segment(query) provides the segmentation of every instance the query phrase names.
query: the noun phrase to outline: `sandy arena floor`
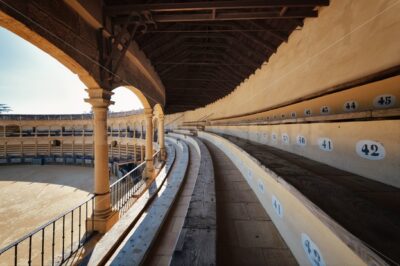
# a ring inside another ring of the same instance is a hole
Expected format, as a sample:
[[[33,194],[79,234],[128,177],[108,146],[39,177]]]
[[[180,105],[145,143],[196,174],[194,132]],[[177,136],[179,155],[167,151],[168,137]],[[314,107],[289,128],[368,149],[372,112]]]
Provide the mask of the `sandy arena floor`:
[[[0,247],[3,247],[30,232],[34,229],[53,218],[85,201],[88,197],[93,187],[93,168],[87,167],[71,166],[49,165],[42,166],[30,165],[18,165],[14,166],[0,166]]]

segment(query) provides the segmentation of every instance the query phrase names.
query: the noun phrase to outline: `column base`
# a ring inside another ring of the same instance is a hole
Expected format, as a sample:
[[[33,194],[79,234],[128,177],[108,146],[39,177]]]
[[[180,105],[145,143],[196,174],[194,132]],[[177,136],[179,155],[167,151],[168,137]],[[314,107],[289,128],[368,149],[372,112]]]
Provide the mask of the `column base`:
[[[87,228],[89,229],[93,228],[93,230],[103,234],[109,231],[114,224],[119,220],[119,212],[117,211],[110,211],[108,215],[107,216],[101,215],[97,215],[95,214],[93,218],[89,218],[87,221]]]
[[[165,161],[167,158],[167,154],[165,148],[160,148],[160,157],[162,161]]]
[[[152,160],[150,166],[147,164],[143,172],[143,177],[145,180],[150,179],[152,179],[154,175],[154,167],[152,163]]]

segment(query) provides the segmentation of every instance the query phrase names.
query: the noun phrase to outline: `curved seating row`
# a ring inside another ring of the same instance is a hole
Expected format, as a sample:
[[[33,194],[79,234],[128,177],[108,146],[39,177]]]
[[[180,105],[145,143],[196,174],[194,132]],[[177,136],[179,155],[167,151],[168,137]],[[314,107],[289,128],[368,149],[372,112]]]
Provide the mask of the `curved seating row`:
[[[398,264],[400,260],[400,210],[398,202],[399,189],[337,169],[297,155],[268,146],[229,136],[223,136],[199,131],[198,135],[219,147],[235,164],[240,170],[264,207],[300,264],[325,265],[377,265]]]
[[[166,150],[168,155],[164,167],[159,172],[158,176],[152,182],[147,185],[148,189],[143,190],[147,193],[143,193],[134,204],[120,219],[111,229],[111,230],[104,235],[96,245],[91,253],[83,259],[80,265],[104,265],[113,255],[127,236],[138,223],[142,216],[146,211],[167,177],[176,161],[177,146],[172,144],[167,138],[166,140]]]
[[[189,142],[193,144],[200,156],[200,164],[198,174],[182,229],[179,235],[178,241],[175,247],[171,262],[171,265],[216,265],[216,239],[217,233],[216,200],[215,190],[214,169],[210,153],[204,143],[195,137],[191,137],[189,132],[180,132],[187,135],[169,133],[171,135]]]
[[[127,236],[120,246],[109,260],[110,265],[141,265],[149,253],[154,243],[161,228],[164,223],[182,185],[189,163],[189,152],[187,144],[183,142],[177,141],[169,137],[165,138],[171,142],[175,142],[178,150],[176,157],[175,162],[166,178],[161,182],[154,182],[149,188],[149,192],[154,194],[153,201],[146,211],[146,216],[140,219],[140,223],[137,224]]]

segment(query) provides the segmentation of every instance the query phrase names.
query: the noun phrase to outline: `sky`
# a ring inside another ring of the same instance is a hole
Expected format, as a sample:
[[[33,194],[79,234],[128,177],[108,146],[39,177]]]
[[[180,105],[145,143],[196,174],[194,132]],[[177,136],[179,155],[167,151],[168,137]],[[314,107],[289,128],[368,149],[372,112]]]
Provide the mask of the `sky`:
[[[8,114],[70,114],[85,113],[89,112],[91,108],[90,104],[84,102],[84,98],[88,97],[85,86],[76,75],[55,59],[35,46],[9,31],[0,26],[0,103],[6,104],[13,110]],[[140,101],[133,92],[123,87],[119,87],[112,92],[116,93],[111,97],[115,104],[109,107],[112,112],[125,111],[142,108]]]

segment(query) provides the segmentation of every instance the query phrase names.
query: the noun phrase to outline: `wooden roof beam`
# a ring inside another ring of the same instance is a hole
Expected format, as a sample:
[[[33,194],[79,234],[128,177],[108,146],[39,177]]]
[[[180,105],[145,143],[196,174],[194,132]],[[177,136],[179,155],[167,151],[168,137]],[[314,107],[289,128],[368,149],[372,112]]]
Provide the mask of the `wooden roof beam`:
[[[259,19],[263,20],[268,19],[292,19],[296,18],[317,17],[319,11],[313,10],[289,10],[282,16],[280,16],[279,12],[246,12],[224,13],[219,13],[214,19],[211,13],[201,14],[184,14],[162,15],[153,15],[152,17],[154,21],[159,23],[176,22],[182,22],[205,21],[226,21],[249,20],[255,20]],[[127,17],[118,17],[113,19],[114,22],[119,24],[134,23],[136,21],[130,22]]]
[[[306,7],[325,6],[329,5],[329,0],[274,0],[252,1],[251,0],[245,1],[212,1],[194,2],[172,3],[161,3],[139,4],[109,5],[104,8],[105,13],[110,16],[125,14],[129,14],[133,11],[142,12],[140,11],[163,12],[177,12],[190,11],[188,12],[196,11],[230,9],[245,9],[264,8],[287,7]]]

